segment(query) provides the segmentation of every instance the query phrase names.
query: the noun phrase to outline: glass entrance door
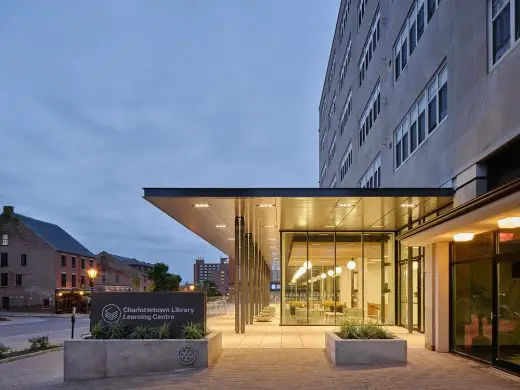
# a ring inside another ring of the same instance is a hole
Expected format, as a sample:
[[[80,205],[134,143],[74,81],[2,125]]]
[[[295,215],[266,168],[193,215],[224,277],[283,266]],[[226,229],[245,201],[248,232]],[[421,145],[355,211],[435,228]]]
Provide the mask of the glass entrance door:
[[[516,371],[520,371],[520,256],[514,256],[508,260],[498,260],[497,265],[497,296],[495,325],[496,327],[496,364],[508,369]]]

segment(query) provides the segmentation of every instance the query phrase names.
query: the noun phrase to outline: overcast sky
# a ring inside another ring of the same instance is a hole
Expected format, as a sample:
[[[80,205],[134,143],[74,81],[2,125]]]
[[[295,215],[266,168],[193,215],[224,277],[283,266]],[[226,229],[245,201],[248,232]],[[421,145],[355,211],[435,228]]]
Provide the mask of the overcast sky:
[[[17,213],[59,224],[95,254],[102,250],[151,262],[165,262],[186,281],[191,281],[193,259],[200,255],[211,261],[218,260],[220,253],[143,199],[142,187],[207,187],[318,186],[318,105],[340,0],[218,0],[22,1],[2,1],[0,20],[0,203],[14,205]]]

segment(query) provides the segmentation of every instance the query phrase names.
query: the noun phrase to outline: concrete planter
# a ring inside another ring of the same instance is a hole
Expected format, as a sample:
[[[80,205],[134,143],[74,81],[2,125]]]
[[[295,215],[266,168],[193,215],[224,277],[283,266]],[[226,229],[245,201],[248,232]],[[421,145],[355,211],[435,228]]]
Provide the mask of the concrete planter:
[[[373,339],[367,340],[348,340],[342,339],[333,332],[326,332],[325,337],[326,352],[335,366],[342,365],[394,364],[407,362],[407,341],[402,339],[389,339],[377,340]]]
[[[171,371],[186,368],[204,368],[216,363],[222,351],[222,336],[219,332],[209,334],[205,339],[197,340],[176,339],[158,340],[68,340],[64,342],[64,381],[98,378],[128,376],[147,373]]]

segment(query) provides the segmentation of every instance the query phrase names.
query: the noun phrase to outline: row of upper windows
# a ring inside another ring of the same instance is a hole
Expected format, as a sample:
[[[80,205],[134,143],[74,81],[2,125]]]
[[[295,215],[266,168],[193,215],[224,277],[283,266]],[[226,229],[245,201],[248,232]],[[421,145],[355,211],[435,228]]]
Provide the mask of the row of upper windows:
[[[62,254],[61,257],[61,266],[66,268],[67,264],[67,256]],[[77,268],[76,256],[71,256],[71,267],[73,268]],[[85,270],[86,266],[86,259],[81,257],[80,262],[80,268]],[[89,259],[89,268],[92,268],[94,265],[94,261],[91,259]]]
[[[0,252],[0,267],[8,267],[9,265],[8,257],[8,253],[6,253],[2,252],[1,254]],[[27,266],[27,254],[20,254],[20,265],[24,267]]]
[[[363,145],[369,132],[376,120],[380,112],[380,85],[378,81],[366,105],[360,120],[359,123],[359,146]]]
[[[8,287],[9,285],[9,274],[7,273],[0,273],[0,287]],[[23,280],[22,274],[16,274],[15,277],[15,286],[22,286],[22,278]]]
[[[361,26],[367,5],[368,0],[359,0],[358,5],[358,18],[357,20],[358,28]]]
[[[447,65],[444,64],[436,73],[426,87],[419,95],[417,99],[394,132],[395,158],[395,169],[399,168],[429,136],[448,115],[447,83],[448,79]]]
[[[349,144],[340,164],[340,181],[343,181],[351,166],[353,161],[352,144],[352,142],[349,142]]]
[[[380,13],[379,8],[375,15],[364,46],[359,62],[359,86],[361,86],[363,81],[365,77],[368,66],[372,59],[378,42],[380,37]]]
[[[381,188],[381,155],[379,154],[370,165],[363,175],[359,181],[358,186],[361,188]]]
[[[416,0],[412,5],[411,9],[403,24],[403,26],[397,38],[393,48],[394,64],[394,79],[396,82],[399,78],[410,57],[414,51],[425,30],[426,26],[431,20],[435,12],[442,0]]]

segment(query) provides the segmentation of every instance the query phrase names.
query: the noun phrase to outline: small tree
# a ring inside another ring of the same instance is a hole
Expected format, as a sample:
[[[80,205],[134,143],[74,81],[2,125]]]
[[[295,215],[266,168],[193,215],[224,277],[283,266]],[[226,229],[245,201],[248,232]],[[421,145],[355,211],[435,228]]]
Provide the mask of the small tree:
[[[137,274],[135,274],[132,278],[132,284],[135,291],[140,291],[141,283],[141,277]]]
[[[206,279],[200,282],[200,290],[203,292],[207,292],[205,293],[209,296],[220,296],[221,294],[216,283],[212,280],[208,279]]]
[[[156,263],[153,267],[149,272],[148,275],[153,284],[150,291],[178,291],[180,283],[182,279],[179,275],[168,273],[169,266],[163,263]]]

